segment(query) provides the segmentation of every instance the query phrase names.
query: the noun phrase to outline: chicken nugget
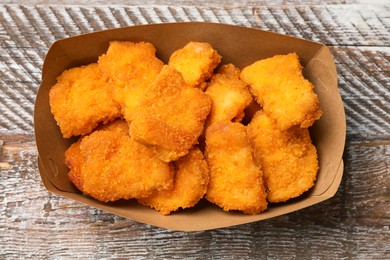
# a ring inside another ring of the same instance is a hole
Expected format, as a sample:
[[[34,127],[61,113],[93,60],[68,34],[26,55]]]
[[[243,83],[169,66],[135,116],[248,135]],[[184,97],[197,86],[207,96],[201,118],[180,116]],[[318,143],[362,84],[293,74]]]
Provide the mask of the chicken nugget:
[[[223,65],[219,70],[218,73],[213,76],[205,92],[209,95],[212,101],[212,107],[209,115],[207,119],[207,125],[210,125],[217,121],[232,120],[239,123],[245,116],[244,109],[253,101],[247,85],[239,78],[240,71],[232,64],[227,65]]]
[[[203,131],[205,119],[209,113],[211,106],[211,101],[207,94],[200,90],[189,86],[185,83],[180,73],[174,69],[166,65],[162,70],[150,87],[150,91],[147,92],[142,103],[141,101],[140,108],[130,126],[130,134],[136,140],[145,144],[154,149],[161,159],[166,162],[173,161],[187,154],[190,148],[197,143],[197,140]]]
[[[65,153],[66,163],[70,170],[69,175],[70,180],[83,192],[98,200],[103,202],[114,201],[121,199],[142,198],[146,197],[156,191],[166,190],[171,188],[173,184],[173,177],[174,172],[171,164],[166,163],[162,161],[150,150],[145,146],[135,141],[129,136],[127,123],[123,120],[117,120],[108,127],[95,131],[91,134],[80,139],[80,141],[72,145]]]
[[[204,85],[202,84],[212,76],[214,70],[221,61],[221,57],[213,47],[209,43],[201,42],[189,42],[182,48],[177,50],[170,56],[169,60],[168,65],[175,69],[181,73],[186,83],[193,87],[198,87],[203,88]]]
[[[91,133],[97,127],[99,123],[106,123],[120,117],[120,107],[118,103],[113,100],[110,94],[110,87],[106,82],[106,80],[99,71],[96,63],[88,65],[74,68],[64,71],[57,79],[57,83],[50,89],[49,100],[51,110],[64,138],[68,138],[72,136],[85,135]]]
[[[246,130],[246,127],[240,123],[235,123],[228,121],[221,121],[215,123],[206,129],[206,151],[205,156],[209,166],[210,175],[210,179],[206,195],[206,199],[222,208],[226,211],[233,210],[240,210],[247,214],[256,214],[262,212],[267,208],[266,193],[261,168],[255,163],[251,146]]]
[[[112,41],[109,45],[107,52],[99,57],[98,64],[100,69],[104,75],[110,79],[110,84],[113,85],[113,97],[121,106],[123,115],[128,122],[132,120],[134,112],[138,110],[140,101],[148,90],[148,86],[152,83],[163,67],[164,63],[155,56],[156,48],[150,43],[144,42]]]
[[[187,155],[174,162],[175,168],[176,170],[174,184],[173,188],[169,190],[157,192],[146,198],[137,200],[142,204],[154,208],[164,215],[168,215],[172,212],[176,211],[180,208],[189,208],[195,206],[199,201],[205,195],[207,188],[209,178],[208,167],[202,153],[198,147],[194,147]]]
[[[294,126],[286,130],[281,130],[275,122],[262,111],[258,111],[248,126],[248,133],[255,151],[255,159],[262,167],[264,174],[264,178],[268,191],[268,202],[283,202],[295,197],[299,196],[313,186],[318,172],[319,167],[317,157],[317,151],[311,140],[308,129]]]
[[[263,106],[264,112],[275,120],[281,129],[286,129],[294,125],[298,125],[303,128],[311,126],[315,121],[321,117],[322,113],[317,95],[314,92],[314,86],[302,76],[302,67],[297,56],[294,52],[286,55],[279,55],[258,61],[244,68],[241,73],[241,79],[249,85],[252,93],[261,106]]]

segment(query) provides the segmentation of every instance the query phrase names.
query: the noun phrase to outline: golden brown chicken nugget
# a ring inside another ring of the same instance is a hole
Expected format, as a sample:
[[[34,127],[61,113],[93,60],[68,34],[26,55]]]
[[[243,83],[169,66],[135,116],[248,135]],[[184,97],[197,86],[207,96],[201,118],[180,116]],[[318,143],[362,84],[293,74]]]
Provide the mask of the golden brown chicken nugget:
[[[258,61],[244,68],[241,73],[242,80],[249,84],[252,93],[261,106],[263,106],[264,112],[275,120],[281,129],[286,129],[294,125],[298,125],[303,128],[311,126],[315,121],[321,117],[322,113],[317,95],[314,92],[314,86],[302,76],[302,67],[297,56],[294,52],[286,55],[279,55]]]
[[[182,48],[177,50],[173,53],[169,59],[168,65],[175,69],[181,73],[186,83],[193,87],[198,87],[212,76],[214,70],[221,61],[221,57],[213,47],[209,43],[201,42],[189,42]]]
[[[120,199],[143,198],[148,196],[154,192],[169,189],[173,186],[173,170],[171,165],[162,161],[149,149],[145,146],[135,141],[129,136],[127,123],[122,120],[117,120],[110,126],[103,129],[95,131],[91,134],[82,138],[79,142],[69,148],[66,152],[66,163],[70,169],[69,176],[71,180],[80,190],[96,199],[104,202],[115,201]]]
[[[172,189],[164,191],[157,192],[146,198],[137,200],[142,204],[154,208],[164,215],[168,215],[172,212],[176,211],[180,208],[189,208],[195,206],[199,201],[205,195],[207,188],[209,178],[208,167],[201,151],[195,146],[187,155],[174,162],[176,171],[175,176],[174,185]]]
[[[83,159],[83,155],[80,148],[81,142],[84,138],[80,137],[77,142],[72,144],[65,152],[66,164],[70,170],[68,174],[69,178],[72,182],[79,190],[83,190],[84,180],[83,182],[83,177],[81,174],[81,169],[85,160]],[[108,124],[97,126],[96,130],[102,131],[106,131],[116,133],[123,135],[129,135],[129,130],[128,126],[126,122],[120,119]]]
[[[114,99],[121,105],[123,114],[127,121],[131,122],[134,112],[138,110],[138,106],[143,97],[148,90],[148,86],[152,83],[163,67],[164,63],[155,56],[156,48],[150,43],[145,42],[111,41],[106,53],[100,56],[98,62],[99,68],[105,76],[109,78],[112,86]]]
[[[191,147],[197,143],[197,140],[203,131],[205,119],[209,113],[211,106],[211,101],[207,94],[198,89],[188,86],[179,72],[168,66],[164,66],[162,70],[146,94],[135,117],[130,126],[130,134],[136,140],[146,144],[157,152],[159,156],[162,160],[167,162],[175,160],[182,156],[186,155]]]
[[[300,195],[312,187],[316,178],[319,167],[317,157],[317,151],[311,140],[308,129],[295,126],[286,130],[280,130],[274,121],[263,112],[259,111],[255,115],[248,127],[248,133],[254,147],[256,160],[262,167],[264,174],[264,178],[268,191],[268,202],[283,202]]]
[[[215,122],[226,120],[232,120],[239,123],[244,117],[244,110],[252,101],[252,97],[249,91],[247,84],[242,81],[239,77],[240,73],[239,69],[232,64],[227,65],[223,65],[219,70],[218,73],[213,76],[205,92],[209,95],[212,101],[212,107],[209,115],[207,119],[207,125],[211,125]]]
[[[262,212],[267,208],[266,193],[261,168],[255,163],[251,146],[246,130],[246,127],[239,123],[235,123],[228,121],[220,121],[210,126],[206,131],[206,151],[205,155],[209,166],[210,175],[210,179],[206,195],[206,199],[222,208],[226,211],[233,210],[240,210],[247,214],[256,214]]]
[[[113,100],[110,94],[110,86],[106,83],[106,79],[102,76],[97,67],[96,63],[88,65],[74,68],[64,71],[57,79],[57,83],[50,89],[49,100],[52,112],[56,121],[60,128],[61,132],[66,139],[72,136],[85,135],[90,133],[97,127],[99,123],[106,123],[120,116],[120,108],[118,103]]]
[[[163,62],[157,58],[155,54],[156,50],[152,43],[144,42],[115,41],[110,41],[107,52],[99,57],[98,63],[100,71],[112,80],[121,84],[126,85],[130,82],[137,82],[147,84],[153,81],[155,76],[159,73],[163,65]],[[154,77],[149,77],[149,75],[154,75]]]

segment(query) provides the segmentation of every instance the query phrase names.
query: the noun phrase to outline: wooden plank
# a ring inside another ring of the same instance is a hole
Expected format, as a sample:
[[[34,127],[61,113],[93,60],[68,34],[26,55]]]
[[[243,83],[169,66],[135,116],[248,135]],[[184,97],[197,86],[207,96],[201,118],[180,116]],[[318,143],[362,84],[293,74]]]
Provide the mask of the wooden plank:
[[[185,21],[196,21],[219,22],[247,26],[286,34],[324,43],[330,45],[388,45],[390,37],[390,26],[387,20],[387,14],[390,9],[390,5],[365,5],[352,4],[348,5],[285,5],[253,6],[209,7],[183,6],[178,5],[170,6],[45,6],[7,5],[0,5],[1,24],[0,34],[10,44],[10,40],[20,47],[48,47],[54,40],[65,37],[127,25],[129,26],[138,24]]]
[[[302,4],[302,0],[260,0],[256,1],[252,0],[202,0],[198,1],[194,0],[133,0],[130,2],[126,0],[117,0],[114,2],[109,2],[102,0],[86,0],[82,1],[78,0],[31,0],[27,2],[22,0],[1,0],[0,3],[5,4],[13,4],[36,5],[108,5],[112,6],[119,5],[130,5],[134,6],[153,5],[153,6],[160,5],[182,5],[186,6],[190,5],[201,6],[247,6],[270,5],[297,5]],[[356,3],[362,2],[363,1],[351,0],[305,0],[305,4],[315,5],[332,4],[339,4],[337,5]]]
[[[363,143],[354,143],[347,146],[345,154],[345,173],[340,187],[335,197],[320,204],[281,217],[235,227],[192,233],[179,232],[158,228],[128,220],[47,192],[42,185],[37,170],[36,158],[37,154],[34,144],[26,145],[22,148],[15,144],[4,144],[1,160],[9,163],[11,167],[0,172],[0,239],[3,243],[0,249],[0,257],[16,256],[24,258],[61,257],[108,257],[171,258],[173,254],[181,258],[192,257],[207,258],[211,257],[252,258],[268,257],[275,258],[357,258],[384,259],[390,256],[389,240],[390,210],[389,188],[385,184],[390,182],[390,143],[381,143],[370,145]]]
[[[172,1],[135,0],[130,4],[122,0],[108,6],[105,1],[58,0],[54,2],[43,0],[24,1],[16,0],[2,0],[0,6],[0,224],[0,258],[74,258],[107,258],[111,257],[148,259],[153,258],[295,258],[327,258],[390,259],[390,199],[389,195],[390,171],[390,90],[390,40],[389,5],[358,4],[360,1],[322,1],[312,0],[303,4],[297,0],[263,1],[231,0],[202,2],[190,0],[181,0],[172,5]],[[347,142],[344,155],[345,173],[340,187],[335,197],[322,203],[291,214],[260,222],[216,230],[190,233],[166,230],[128,220],[53,194],[46,191],[41,182],[36,164],[37,154],[33,133],[33,104],[40,81],[40,69],[47,50],[54,40],[94,31],[130,25],[175,21],[207,21],[241,25],[277,32],[321,42],[331,46],[339,74],[339,84],[347,115]]]
[[[390,140],[390,47],[375,48],[357,47],[332,47],[331,50],[334,57],[339,76],[339,86],[346,114],[347,128],[347,133],[349,140],[379,139],[384,140]]]

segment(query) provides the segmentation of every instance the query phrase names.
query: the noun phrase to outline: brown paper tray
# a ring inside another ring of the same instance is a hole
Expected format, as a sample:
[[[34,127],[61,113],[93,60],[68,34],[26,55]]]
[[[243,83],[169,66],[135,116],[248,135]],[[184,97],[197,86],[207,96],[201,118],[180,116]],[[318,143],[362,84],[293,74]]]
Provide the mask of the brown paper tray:
[[[345,143],[346,126],[344,109],[337,85],[337,73],[333,58],[328,48],[321,44],[279,34],[243,27],[221,24],[191,22],[134,26],[91,33],[56,41],[49,50],[42,69],[42,82],[37,95],[34,114],[35,137],[39,155],[39,171],[45,187],[52,192],[118,215],[141,222],[170,229],[191,231],[211,229],[258,221],[292,212],[318,203],[334,196],[340,184],[343,172],[342,156]],[[153,43],[157,50],[157,56],[166,63],[173,51],[183,46],[190,41],[204,41],[210,43],[221,55],[223,64],[232,63],[241,69],[257,60],[278,54],[297,53],[304,68],[304,74],[314,85],[324,112],[323,116],[310,130],[313,142],[317,146],[320,168],[315,187],[302,196],[287,203],[271,205],[267,211],[253,216],[235,212],[225,212],[208,202],[202,201],[192,209],[182,210],[169,216],[163,216],[154,210],[137,204],[134,200],[112,203],[102,203],[79,193],[67,177],[68,169],[64,162],[64,152],[75,139],[64,139],[50,111],[48,94],[51,86],[56,82],[56,78],[63,70],[97,61],[99,55],[105,53],[111,40],[147,41]]]

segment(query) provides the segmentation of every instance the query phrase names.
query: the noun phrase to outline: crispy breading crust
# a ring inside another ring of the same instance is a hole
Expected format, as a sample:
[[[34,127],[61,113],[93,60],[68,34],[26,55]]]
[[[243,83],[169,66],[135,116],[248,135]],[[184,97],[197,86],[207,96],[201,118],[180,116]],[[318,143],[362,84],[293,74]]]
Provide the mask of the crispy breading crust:
[[[308,129],[295,126],[286,130],[280,130],[273,120],[262,111],[258,111],[255,115],[251,122],[247,127],[249,136],[254,147],[256,160],[262,167],[264,174],[264,178],[268,191],[268,202],[283,202],[295,197],[299,196],[313,186],[319,169],[316,149],[311,140]]]
[[[267,208],[266,193],[263,181],[263,174],[261,168],[256,165],[253,156],[253,152],[247,135],[245,126],[239,123],[233,123],[229,121],[220,121],[210,126],[206,131],[206,152],[205,156],[209,166],[210,174],[210,179],[206,199],[214,203],[222,208],[226,211],[233,210],[240,210],[247,214],[257,214],[263,211]]]
[[[71,181],[83,192],[102,202],[115,201],[121,199],[142,198],[146,197],[156,191],[166,190],[171,188],[173,184],[173,170],[172,165],[161,161],[153,152],[143,145],[135,141],[129,136],[127,123],[121,120],[117,120],[110,126],[94,132],[88,136],[83,137],[79,142],[71,146],[66,152],[66,164],[70,169],[69,176]]]
[[[239,77],[240,71],[232,64],[222,65],[217,74],[216,73],[212,78],[206,89],[205,93],[209,95],[212,101],[212,107],[206,122],[206,125],[210,125],[216,122],[226,120],[232,120],[239,123],[244,117],[244,109],[251,103],[253,99],[249,91],[247,84],[242,81]]]
[[[195,206],[199,201],[205,195],[209,179],[209,172],[207,164],[203,157],[203,153],[195,146],[187,155],[174,162],[176,171],[175,176],[174,187],[169,190],[157,192],[146,198],[137,200],[142,204],[154,208],[164,215],[170,214],[180,208],[189,208]]]
[[[72,136],[85,135],[90,133],[97,127],[99,123],[106,123],[111,121],[120,116],[120,106],[112,98],[110,94],[110,86],[106,84],[106,79],[100,73],[95,62],[89,65],[74,68],[64,71],[57,79],[57,83],[50,89],[49,98],[52,113],[56,121],[59,126],[64,138],[68,138]]]
[[[104,75],[119,84],[125,85],[134,82],[139,83],[144,85],[146,80],[149,84],[155,77],[150,78],[147,76],[152,75],[156,76],[163,66],[163,62],[157,58],[155,54],[156,50],[154,46],[151,43],[145,42],[115,41],[110,41],[107,52],[99,57],[98,64],[100,69]]]
[[[193,87],[198,87],[202,88],[206,85],[202,84],[211,77],[215,68],[217,67],[221,60],[221,56],[217,52],[209,43],[201,42],[190,42],[182,48],[177,50],[173,53],[169,59],[168,65],[174,68],[182,74],[184,79],[186,83]]]
[[[317,95],[313,92],[314,86],[302,76],[302,66],[300,65],[298,56],[294,53],[285,55],[279,55],[258,61],[244,68],[241,73],[241,79],[249,85],[252,93],[263,108],[266,114],[273,118],[281,129],[286,129],[294,125],[298,125],[303,128],[310,127],[315,121],[321,117],[322,113]]]
[[[205,120],[211,108],[211,100],[205,93],[198,89],[188,86],[184,81],[180,73],[168,66],[164,66],[160,73],[146,94],[135,117],[130,126],[130,133],[133,138],[149,146],[154,149],[162,160],[167,162],[175,160],[188,153],[189,149],[196,143],[203,130]]]
[[[109,82],[112,86],[112,94],[114,99],[121,105],[122,113],[127,121],[130,122],[133,118],[133,114],[139,110],[139,104],[145,94],[148,90],[148,86],[152,83],[161,70],[164,64],[155,55],[156,49],[151,43],[143,42],[111,41],[107,52],[99,57],[98,64],[100,70],[109,80]]]

